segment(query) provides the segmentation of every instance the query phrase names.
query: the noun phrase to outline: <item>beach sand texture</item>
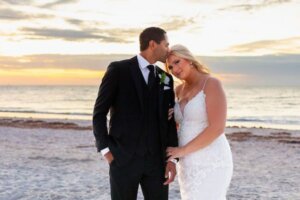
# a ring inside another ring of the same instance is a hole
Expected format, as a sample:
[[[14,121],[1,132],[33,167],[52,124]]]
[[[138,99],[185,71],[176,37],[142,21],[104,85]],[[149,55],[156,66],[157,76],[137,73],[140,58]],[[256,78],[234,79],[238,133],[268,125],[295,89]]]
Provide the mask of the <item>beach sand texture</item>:
[[[68,121],[16,119],[0,119],[0,200],[7,200],[57,199],[88,200],[110,200],[108,165],[94,147],[94,138],[89,121]],[[300,199],[300,131],[289,131],[269,129],[246,128],[232,127],[225,130],[232,149],[234,162],[234,172],[227,199],[231,200],[267,199],[282,199],[295,200]],[[176,180],[170,187],[170,199],[175,200],[180,198],[179,186]],[[143,199],[140,191],[137,199]]]

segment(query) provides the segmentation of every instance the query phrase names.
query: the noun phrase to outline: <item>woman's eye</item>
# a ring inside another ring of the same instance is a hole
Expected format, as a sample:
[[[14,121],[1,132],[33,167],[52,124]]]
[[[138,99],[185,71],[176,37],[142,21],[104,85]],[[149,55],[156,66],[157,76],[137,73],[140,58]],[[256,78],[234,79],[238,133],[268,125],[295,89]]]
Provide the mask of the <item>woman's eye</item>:
[[[169,70],[172,70],[173,68],[172,64],[171,66],[170,64],[168,67]]]
[[[177,60],[176,59],[175,64],[178,64],[180,61],[181,60]]]

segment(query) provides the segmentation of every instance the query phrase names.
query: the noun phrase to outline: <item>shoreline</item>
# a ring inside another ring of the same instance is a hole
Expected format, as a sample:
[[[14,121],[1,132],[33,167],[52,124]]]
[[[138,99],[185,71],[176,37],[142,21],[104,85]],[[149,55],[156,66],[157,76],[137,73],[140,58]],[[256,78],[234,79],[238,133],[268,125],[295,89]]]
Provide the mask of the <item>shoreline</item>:
[[[68,125],[74,125],[73,129],[80,128],[84,128],[84,130],[91,129],[92,131],[92,117],[91,119],[87,119],[65,118],[55,118],[33,117],[29,117],[7,116],[0,116],[0,126],[16,127],[11,123],[13,122],[18,124],[22,123],[24,128],[28,127],[29,128],[35,128],[30,126],[31,125],[29,124],[34,125],[35,122],[38,125],[37,128],[48,128],[47,125],[49,125],[49,128],[53,128],[56,129],[56,127],[55,126],[51,126],[51,124],[57,123],[61,125],[62,126],[57,128],[66,129],[72,129],[72,127],[68,127]],[[226,125],[226,129],[270,129],[278,131],[296,132],[300,133],[300,129],[275,128],[271,127],[264,127],[259,125],[257,126],[234,125],[233,125]],[[41,126],[37,123],[42,123]]]
[[[228,139],[232,141],[241,141],[251,140],[262,141],[271,140],[283,143],[300,144],[300,130],[296,130],[276,129],[272,128],[254,127],[250,128],[242,126],[226,126],[225,133]],[[16,118],[18,117],[10,118],[6,118],[0,117],[0,127],[7,127],[27,129],[59,129],[64,130],[87,131],[92,131],[92,120],[85,120],[63,119],[46,119],[24,118]]]
[[[71,114],[65,114],[43,113],[33,113],[11,112],[1,112],[0,110],[0,119],[19,119],[28,120],[28,119],[36,121],[36,120],[51,121],[72,121],[70,122],[76,121],[76,123],[85,121],[87,122],[92,120],[92,114],[83,115]],[[273,129],[292,130],[292,131],[296,130],[300,130],[300,123],[296,123],[296,121],[290,122],[279,122],[281,123],[261,121],[260,120],[256,121],[251,121],[253,120],[247,121],[242,121],[231,119],[229,116],[226,123],[226,127],[231,128],[229,127],[246,128],[260,128]]]
[[[31,118],[11,117],[0,117],[0,127],[4,127],[25,128],[33,129],[37,128],[56,129],[63,129],[82,130],[92,130],[92,127],[91,120],[85,120],[65,119],[57,119]]]

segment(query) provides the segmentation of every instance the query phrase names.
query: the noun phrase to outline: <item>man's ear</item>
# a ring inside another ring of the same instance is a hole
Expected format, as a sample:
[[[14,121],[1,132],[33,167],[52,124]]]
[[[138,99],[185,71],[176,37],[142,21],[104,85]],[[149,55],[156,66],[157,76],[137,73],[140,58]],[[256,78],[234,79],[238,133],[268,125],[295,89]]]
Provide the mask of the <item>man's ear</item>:
[[[155,48],[157,44],[156,43],[154,40],[150,40],[149,42],[149,46],[152,50],[153,49]]]

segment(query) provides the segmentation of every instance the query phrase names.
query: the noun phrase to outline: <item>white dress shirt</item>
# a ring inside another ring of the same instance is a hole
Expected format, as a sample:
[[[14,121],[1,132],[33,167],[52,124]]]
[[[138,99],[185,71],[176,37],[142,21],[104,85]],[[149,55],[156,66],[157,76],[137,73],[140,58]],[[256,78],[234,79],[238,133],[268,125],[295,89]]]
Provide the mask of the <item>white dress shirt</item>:
[[[141,70],[143,76],[146,83],[148,84],[148,78],[150,71],[147,67],[149,65],[153,65],[154,67],[154,74],[156,74],[156,69],[154,64],[150,64],[146,59],[139,54],[138,53],[137,58],[138,62],[140,70]]]

